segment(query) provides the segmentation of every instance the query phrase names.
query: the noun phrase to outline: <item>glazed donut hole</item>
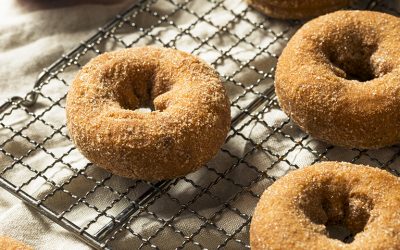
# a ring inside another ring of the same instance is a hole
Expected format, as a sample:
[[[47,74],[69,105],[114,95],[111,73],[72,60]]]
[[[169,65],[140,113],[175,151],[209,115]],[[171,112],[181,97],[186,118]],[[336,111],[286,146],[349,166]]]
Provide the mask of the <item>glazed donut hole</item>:
[[[323,46],[323,52],[328,61],[328,64],[333,66],[336,75],[347,80],[355,80],[359,82],[367,82],[383,76],[391,71],[389,67],[383,67],[382,57],[377,56],[376,54],[378,50],[378,41],[374,38],[363,36],[363,32],[355,30],[341,33],[336,35],[335,39],[328,39]]]
[[[300,211],[303,211],[306,217],[310,219],[312,223],[325,226],[325,233],[328,238],[336,239],[348,244],[353,241],[355,235],[363,231],[369,219],[371,210],[373,209],[373,202],[368,196],[351,194],[346,185],[330,182],[332,183],[325,183],[317,187],[311,187],[311,189],[305,191],[302,197],[307,197],[307,199],[303,199],[300,197],[299,207]]]

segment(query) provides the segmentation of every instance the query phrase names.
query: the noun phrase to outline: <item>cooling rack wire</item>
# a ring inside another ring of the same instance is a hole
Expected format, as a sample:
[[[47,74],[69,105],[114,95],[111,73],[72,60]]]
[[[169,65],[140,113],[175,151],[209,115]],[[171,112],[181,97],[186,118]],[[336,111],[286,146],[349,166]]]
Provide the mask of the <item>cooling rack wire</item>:
[[[99,249],[120,249],[128,244],[133,249],[240,249],[249,248],[249,226],[254,208],[263,190],[287,172],[319,161],[338,160],[373,165],[399,175],[400,157],[400,147],[396,146],[381,150],[348,150],[318,142],[298,129],[279,108],[274,94],[273,81],[275,66],[280,52],[301,23],[293,21],[285,22],[268,18],[258,13],[239,0],[226,1],[218,0],[149,0],[138,2],[101,28],[92,36],[69,53],[64,55],[41,73],[32,90],[24,97],[12,97],[0,107],[0,185],[38,211],[76,235],[90,245]],[[153,45],[177,48],[199,56],[214,66],[223,79],[231,99],[232,125],[225,144],[215,159],[198,171],[182,178],[154,183],[126,179],[112,175],[84,159],[70,141],[65,124],[65,100],[68,87],[77,71],[92,58],[103,52],[143,45]],[[370,1],[356,8],[384,11],[399,15],[399,3],[395,1]]]

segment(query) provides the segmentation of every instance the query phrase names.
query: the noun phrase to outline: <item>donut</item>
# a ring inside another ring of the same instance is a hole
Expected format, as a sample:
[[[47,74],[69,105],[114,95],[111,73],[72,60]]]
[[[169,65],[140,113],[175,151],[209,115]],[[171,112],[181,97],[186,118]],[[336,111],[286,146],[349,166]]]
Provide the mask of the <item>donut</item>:
[[[349,6],[351,1],[349,0],[247,0],[248,4],[270,17],[282,19],[305,19],[313,17],[330,12]]]
[[[400,48],[400,19],[387,14],[368,11],[338,11],[315,19],[304,25],[291,39],[279,58],[275,78],[275,91],[280,105],[284,112],[301,128],[313,137],[335,145],[351,148],[379,148],[395,144],[400,141]]]
[[[257,205],[251,222],[250,235],[251,250],[266,249],[316,249],[400,249],[400,182],[397,177],[383,170],[367,166],[336,162],[323,162],[294,171],[279,179],[264,192]],[[350,243],[345,243],[337,239],[329,238],[326,225],[340,225],[345,227],[354,235],[354,240]]]
[[[223,143],[230,127],[230,103],[218,74],[204,62],[192,55],[173,49],[153,47],[149,46],[121,50],[100,55],[93,59],[79,71],[71,86],[67,96],[66,106],[67,126],[71,139],[82,154],[93,163],[117,175],[130,178],[152,181],[174,178],[185,175],[199,168],[215,155]],[[151,107],[153,112],[144,112],[142,107]]]
[[[6,236],[0,236],[0,249],[5,250],[32,250],[34,249],[16,240]]]

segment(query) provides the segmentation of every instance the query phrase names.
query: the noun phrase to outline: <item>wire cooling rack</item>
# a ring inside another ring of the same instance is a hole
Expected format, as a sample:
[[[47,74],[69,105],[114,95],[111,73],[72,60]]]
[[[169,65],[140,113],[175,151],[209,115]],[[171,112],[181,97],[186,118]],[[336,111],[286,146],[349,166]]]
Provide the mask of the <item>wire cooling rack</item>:
[[[95,34],[42,72],[33,89],[24,97],[13,97],[0,107],[0,185],[38,211],[73,233],[95,248],[114,249],[197,249],[238,249],[249,248],[249,226],[254,208],[263,190],[288,171],[323,160],[339,160],[372,165],[386,169],[398,175],[400,148],[396,146],[380,150],[348,150],[324,144],[313,139],[293,125],[279,108],[273,90],[274,71],[278,56],[290,37],[301,24],[296,22],[285,22],[267,18],[254,11],[240,0],[225,1],[215,0],[149,0],[141,1],[119,15]],[[112,175],[86,161],[69,140],[65,124],[65,99],[68,87],[79,68],[90,59],[103,52],[140,45],[155,45],[177,48],[199,56],[213,65],[220,72],[231,99],[233,116],[231,129],[224,145],[218,155],[202,169],[183,178],[155,183],[126,179]],[[358,8],[375,9],[398,14],[398,4],[394,1],[371,1]]]

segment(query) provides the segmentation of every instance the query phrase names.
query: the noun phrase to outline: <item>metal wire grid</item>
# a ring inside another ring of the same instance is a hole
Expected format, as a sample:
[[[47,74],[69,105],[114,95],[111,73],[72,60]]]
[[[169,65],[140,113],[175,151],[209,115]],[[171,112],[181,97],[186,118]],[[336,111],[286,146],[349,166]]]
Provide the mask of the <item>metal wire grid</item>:
[[[399,170],[394,167],[400,160],[400,147],[396,146],[381,150],[348,150],[324,144],[314,140],[294,126],[279,108],[274,96],[273,85],[274,66],[281,49],[298,26],[297,22],[284,22],[266,18],[250,9],[240,0],[229,1],[149,0],[136,4],[99,30],[96,34],[42,72],[33,89],[24,98],[14,97],[0,107],[0,160],[0,185],[62,226],[76,234],[95,248],[120,249],[130,244],[131,248],[179,249],[206,248],[211,249],[220,248],[235,249],[248,248],[248,228],[254,208],[263,190],[277,178],[294,169],[323,160],[341,160],[378,166],[389,170],[397,175]],[[197,172],[176,180],[153,183],[124,179],[110,174],[86,161],[70,142],[66,130],[64,112],[66,92],[73,76],[88,60],[105,51],[148,44],[154,44],[177,48],[200,56],[212,64],[222,75],[231,98],[233,118],[232,127],[225,144],[215,159]],[[398,13],[398,7],[391,1],[369,1],[368,7]]]

